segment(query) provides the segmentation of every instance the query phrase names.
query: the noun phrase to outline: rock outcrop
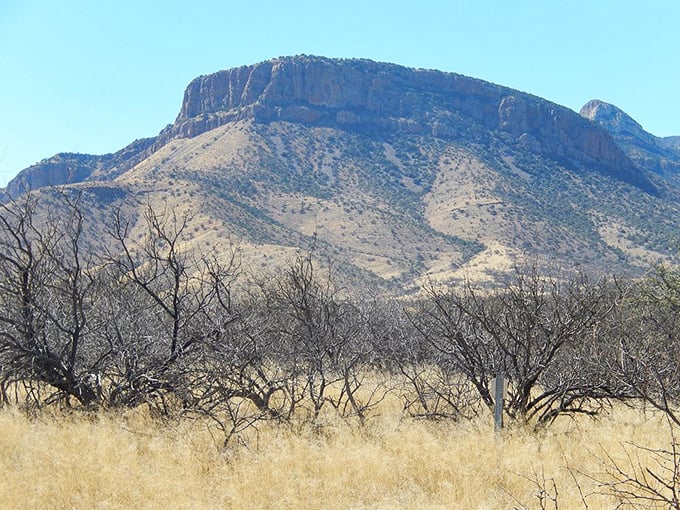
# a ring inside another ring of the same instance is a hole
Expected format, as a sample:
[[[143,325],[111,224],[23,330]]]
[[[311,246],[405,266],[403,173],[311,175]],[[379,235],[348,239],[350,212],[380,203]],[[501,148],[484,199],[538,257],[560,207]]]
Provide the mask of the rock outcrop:
[[[567,164],[594,168],[648,191],[654,191],[654,186],[630,161],[608,133],[566,108],[534,96],[483,81],[452,73],[408,68],[365,60],[346,60],[304,56],[277,59],[195,78],[186,89],[181,110],[174,124],[162,131],[157,142],[159,146],[176,137],[191,137],[237,119],[251,118],[259,122],[285,121],[367,132],[409,132],[479,144],[490,143],[489,132],[497,133],[505,143]]]
[[[626,113],[614,105],[596,99],[588,102],[579,110],[582,116],[598,124],[611,133],[617,143],[631,160],[635,162],[640,168],[658,173],[680,173],[680,137],[659,138],[644,130],[642,126]]]
[[[104,181],[113,179],[138,163],[151,154],[156,138],[138,139],[115,153],[100,155],[94,155],[75,153],[60,153],[39,162],[23,170],[13,179],[8,184],[6,190],[10,196],[16,197],[28,190],[51,186],[58,186],[86,181]]]
[[[622,110],[613,105],[597,99],[594,99],[585,104],[580,111],[580,115],[588,119],[604,126],[613,134],[637,138],[639,140],[649,143],[654,143],[655,137],[644,130],[640,124]]]

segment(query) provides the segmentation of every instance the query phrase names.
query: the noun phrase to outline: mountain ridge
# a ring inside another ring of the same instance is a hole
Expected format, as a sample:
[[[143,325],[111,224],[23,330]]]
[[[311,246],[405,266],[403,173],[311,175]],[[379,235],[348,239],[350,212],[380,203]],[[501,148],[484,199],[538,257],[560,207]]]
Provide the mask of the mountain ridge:
[[[110,180],[115,178],[131,168],[152,152],[157,137],[150,137],[136,140],[114,153],[95,155],[80,153],[59,153],[26,168],[7,184],[6,191],[11,196],[16,197],[27,191],[53,185],[73,184],[77,182]]]
[[[143,150],[136,150],[135,142],[114,154],[127,153],[129,157],[112,166],[104,163],[98,179],[106,179],[107,165],[114,170],[108,178],[113,178],[175,138],[190,138],[230,122],[251,118],[259,122],[287,121],[352,129],[387,130],[425,134],[445,138],[466,138],[471,142],[479,142],[480,133],[486,130],[497,130],[510,142],[533,152],[544,152],[553,158],[569,160],[579,165],[599,166],[605,171],[648,192],[656,192],[654,185],[638,171],[605,130],[600,130],[587,123],[580,123],[579,115],[565,107],[528,94],[478,79],[441,71],[410,68],[363,59],[334,59],[304,55],[295,57],[283,57],[197,77],[187,86],[178,117],[154,138],[145,139]],[[42,182],[37,178],[34,183],[23,171],[7,185],[11,192]],[[463,115],[467,122],[466,129],[460,129],[457,115]],[[40,172],[33,165],[28,173],[34,175]],[[64,184],[75,179],[48,184]],[[76,170],[72,175],[82,175]]]
[[[336,60],[305,56],[276,59],[200,77],[192,81],[186,90],[181,111],[172,127],[158,138],[164,140],[179,136],[194,136],[227,122],[251,116],[257,121],[286,121],[362,130],[388,130],[425,134],[443,138],[466,138],[472,143],[482,141],[467,128],[471,124],[480,131],[495,130],[505,135],[509,143],[518,144],[533,152],[544,152],[556,159],[572,160],[582,165],[596,165],[618,178],[651,192],[656,190],[649,180],[637,170],[607,133],[581,121],[580,117],[569,109],[525,93],[473,78],[439,71],[406,68],[398,65],[351,59]],[[457,117],[463,115],[467,129],[461,129]]]

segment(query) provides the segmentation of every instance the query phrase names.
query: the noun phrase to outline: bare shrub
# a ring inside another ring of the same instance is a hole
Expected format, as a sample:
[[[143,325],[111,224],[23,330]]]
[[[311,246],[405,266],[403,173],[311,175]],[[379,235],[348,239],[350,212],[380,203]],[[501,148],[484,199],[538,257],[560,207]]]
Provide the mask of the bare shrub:
[[[522,421],[535,420],[540,424],[551,423],[558,415],[595,412],[590,403],[626,396],[600,377],[607,368],[597,364],[587,367],[587,352],[598,339],[594,334],[595,329],[616,307],[615,289],[606,280],[592,281],[580,273],[567,278],[541,275],[535,266],[517,270],[514,280],[505,287],[486,293],[468,283],[460,290],[444,289],[432,286],[427,290],[428,302],[412,317],[419,332],[449,364],[465,376],[477,391],[483,403],[491,410],[494,404],[490,383],[497,374],[503,373],[509,380],[508,396],[504,403],[504,410],[511,418]]]
[[[39,199],[30,193],[17,200],[0,204],[0,363],[3,380],[3,401],[8,399],[6,388],[11,383],[24,385],[26,402],[41,405],[43,397],[69,402],[72,398],[85,405],[96,403],[99,399],[98,376],[100,359],[103,354],[91,340],[98,326],[91,318],[89,313],[97,296],[93,257],[86,249],[82,239],[84,218],[79,206],[80,196],[57,192],[53,198],[58,204],[48,218],[38,219],[37,214]],[[51,391],[41,392],[42,385],[50,387]]]

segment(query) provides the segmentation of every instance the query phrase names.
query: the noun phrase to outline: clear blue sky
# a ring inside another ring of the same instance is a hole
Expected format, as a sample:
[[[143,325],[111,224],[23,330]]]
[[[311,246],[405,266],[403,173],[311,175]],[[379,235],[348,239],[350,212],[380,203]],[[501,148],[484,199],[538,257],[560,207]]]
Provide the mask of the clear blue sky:
[[[651,132],[659,136],[680,135],[680,0],[543,0],[355,1],[263,1],[28,0],[0,0],[0,186],[27,165],[60,152],[106,153],[116,151],[135,139],[154,135],[177,116],[186,84],[196,76],[279,56],[305,53],[333,57],[357,57],[466,74],[535,94],[577,110],[594,97],[620,106]]]

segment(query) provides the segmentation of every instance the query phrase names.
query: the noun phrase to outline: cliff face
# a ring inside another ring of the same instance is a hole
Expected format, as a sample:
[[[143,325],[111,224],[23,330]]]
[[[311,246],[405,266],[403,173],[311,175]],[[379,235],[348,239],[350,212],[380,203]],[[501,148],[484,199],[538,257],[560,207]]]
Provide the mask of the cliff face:
[[[187,87],[181,109],[175,123],[160,133],[157,145],[161,146],[174,138],[192,137],[234,120],[252,118],[259,122],[283,121],[369,132],[383,131],[413,133],[460,141],[485,144],[497,135],[507,144],[563,162],[596,169],[648,191],[654,191],[654,186],[635,167],[607,132],[568,109],[540,98],[486,82],[452,73],[412,69],[364,60],[341,60],[302,56],[282,58],[199,77]]]
[[[190,137],[235,119],[249,117],[262,122],[281,120],[308,124],[361,129],[405,129],[427,132],[437,114],[436,108],[463,112],[474,120],[484,122],[494,109],[483,97],[499,87],[453,74],[407,69],[399,66],[362,60],[335,60],[313,57],[291,57],[220,72],[195,79],[187,88],[181,110],[174,124],[162,133],[162,140],[178,137]]]

